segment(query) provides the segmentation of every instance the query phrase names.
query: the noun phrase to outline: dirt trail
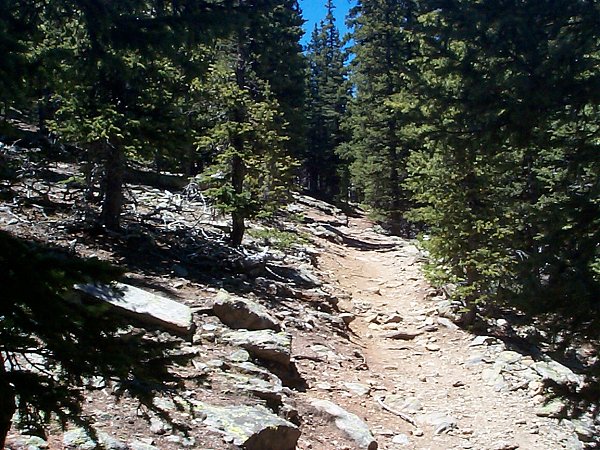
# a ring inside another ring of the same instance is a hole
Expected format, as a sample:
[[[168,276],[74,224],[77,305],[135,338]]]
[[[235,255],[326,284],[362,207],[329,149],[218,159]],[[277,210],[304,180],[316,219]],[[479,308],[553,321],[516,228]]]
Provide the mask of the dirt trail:
[[[357,315],[350,328],[356,334],[352,339],[362,345],[368,370],[361,372],[338,371],[329,381],[343,385],[349,381],[357,381],[368,387],[370,393],[357,393],[347,389],[332,389],[319,395],[337,402],[365,419],[374,433],[381,449],[513,449],[542,450],[578,447],[572,432],[556,420],[537,416],[535,412],[541,398],[520,387],[500,388],[490,375],[491,361],[484,360],[480,346],[471,345],[475,336],[438,317],[431,299],[432,290],[424,280],[421,270],[422,256],[413,243],[375,233],[370,223],[362,218],[351,218],[347,227],[338,229],[353,240],[395,247],[375,251],[372,246],[325,244],[326,249],[318,264],[350,297],[340,303],[342,308]],[[397,331],[419,334],[413,339],[392,339],[383,337]],[[404,418],[383,409],[377,398],[392,410],[403,413]],[[416,420],[414,425],[406,420]]]

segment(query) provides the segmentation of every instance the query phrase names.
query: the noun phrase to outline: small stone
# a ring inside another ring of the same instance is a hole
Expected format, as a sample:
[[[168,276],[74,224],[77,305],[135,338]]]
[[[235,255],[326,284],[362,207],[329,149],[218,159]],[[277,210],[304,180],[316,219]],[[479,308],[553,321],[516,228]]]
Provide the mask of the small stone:
[[[487,345],[493,342],[494,338],[490,336],[481,335],[474,338],[469,345],[470,346],[476,346]]]
[[[150,420],[150,431],[155,434],[160,435],[162,435],[166,433],[168,428],[169,428],[162,420],[152,417]]]
[[[417,437],[420,437],[424,435],[424,434],[423,430],[419,428],[416,428],[411,431],[411,434]]]
[[[449,319],[444,317],[437,317],[437,322],[441,325],[449,329],[453,330],[457,330],[459,327],[453,322]]]
[[[346,325],[348,325],[356,319],[356,317],[354,314],[350,313],[343,313],[339,314],[339,316],[343,321]]]
[[[156,447],[150,444],[143,442],[140,440],[135,440],[137,441],[130,442],[128,445],[130,450],[160,450]]]
[[[371,390],[369,386],[364,385],[360,383],[348,382],[344,383],[344,385],[347,389],[357,395],[361,396],[365,396],[369,394],[370,390]]]
[[[394,436],[392,440],[392,443],[402,445],[408,445],[410,442],[408,436],[404,434],[399,434],[395,436]]]
[[[403,321],[404,320],[403,317],[398,314],[393,314],[391,315],[385,319],[384,323],[389,324],[395,323],[399,323]]]
[[[436,344],[432,344],[428,343],[425,347],[428,351],[435,352],[442,350],[440,346]]]
[[[250,359],[250,355],[247,351],[242,349],[243,350],[240,350],[236,351],[229,355],[228,359],[233,362],[248,362]]]
[[[560,398],[556,398],[549,401],[542,406],[537,408],[535,411],[535,414],[540,417],[545,417],[558,418],[562,417],[564,412],[566,408],[564,404]]]

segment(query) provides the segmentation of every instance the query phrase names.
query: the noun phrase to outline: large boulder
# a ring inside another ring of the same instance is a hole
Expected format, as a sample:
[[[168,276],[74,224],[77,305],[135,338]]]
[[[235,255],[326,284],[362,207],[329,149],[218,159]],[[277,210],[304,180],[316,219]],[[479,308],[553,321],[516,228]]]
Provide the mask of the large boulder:
[[[114,287],[102,284],[77,284],[75,289],[87,296],[110,305],[116,310],[141,322],[161,327],[171,332],[188,337],[193,333],[192,310],[187,306],[170,299],[127,284],[117,283]]]
[[[211,429],[224,435],[224,440],[230,442],[247,450],[294,450],[301,433],[297,426],[277,416],[263,406],[243,406],[238,405],[226,407],[211,406],[200,402],[194,402],[194,410],[205,415],[204,424]]]
[[[231,295],[223,290],[219,292],[213,305],[213,312],[223,323],[231,328],[238,329],[257,330],[270,329],[279,331],[281,328],[277,319],[270,315],[266,308],[259,304],[250,300]]]
[[[314,399],[309,403],[317,412],[333,420],[337,428],[341,430],[347,436],[355,442],[360,450],[377,450],[378,444],[366,423],[356,415],[347,411],[339,406],[327,400]]]
[[[290,365],[292,339],[291,335],[283,332],[275,332],[272,330],[256,330],[252,331],[244,330],[238,330],[236,331],[230,331],[222,334],[221,337],[224,341],[243,348],[254,357],[286,366]]]

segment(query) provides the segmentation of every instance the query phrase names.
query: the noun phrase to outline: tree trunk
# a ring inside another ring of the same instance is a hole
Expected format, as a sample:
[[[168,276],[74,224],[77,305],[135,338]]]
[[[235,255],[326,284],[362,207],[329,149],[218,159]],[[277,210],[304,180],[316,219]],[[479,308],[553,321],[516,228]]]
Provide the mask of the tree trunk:
[[[101,220],[101,224],[110,230],[118,231],[120,228],[120,216],[123,204],[123,188],[124,180],[125,160],[122,148],[105,142],[104,147],[105,164],[104,179],[104,198],[102,206]]]
[[[4,363],[4,358],[0,352],[0,449],[4,449],[6,437],[11,427],[12,416],[13,416],[16,409],[15,397],[15,393],[12,387],[6,379],[6,373]]]
[[[240,205],[236,205],[232,213],[232,229],[230,237],[230,243],[234,246],[238,246],[241,244],[245,230],[245,215],[243,209],[240,208]],[[243,184],[245,173],[245,169],[243,160],[239,155],[235,155],[232,159],[232,185],[236,195],[241,195],[243,190]],[[237,144],[243,146],[243,143],[239,142]]]

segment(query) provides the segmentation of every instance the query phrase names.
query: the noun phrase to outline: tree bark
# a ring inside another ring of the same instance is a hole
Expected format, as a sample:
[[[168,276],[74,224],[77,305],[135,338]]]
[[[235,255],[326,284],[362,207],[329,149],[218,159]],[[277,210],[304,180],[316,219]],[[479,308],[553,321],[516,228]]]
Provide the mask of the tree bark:
[[[14,390],[6,379],[6,372],[4,364],[4,357],[0,352],[0,449],[3,449],[5,445],[6,437],[11,427],[12,418],[16,409],[15,394]]]
[[[240,205],[236,205],[232,213],[232,229],[230,237],[230,243],[234,246],[239,246],[242,242],[243,236],[245,232],[245,215],[243,209],[240,208]],[[236,195],[241,195],[243,190],[243,184],[245,173],[244,163],[241,157],[236,154],[232,159],[232,185]],[[240,141],[238,145],[244,145]]]
[[[124,169],[125,171],[125,158],[122,149],[117,145],[112,145],[108,142],[104,144],[105,167],[104,176],[104,196],[101,215],[101,224],[110,230],[117,231],[120,229],[120,216],[122,211],[123,199]]]

